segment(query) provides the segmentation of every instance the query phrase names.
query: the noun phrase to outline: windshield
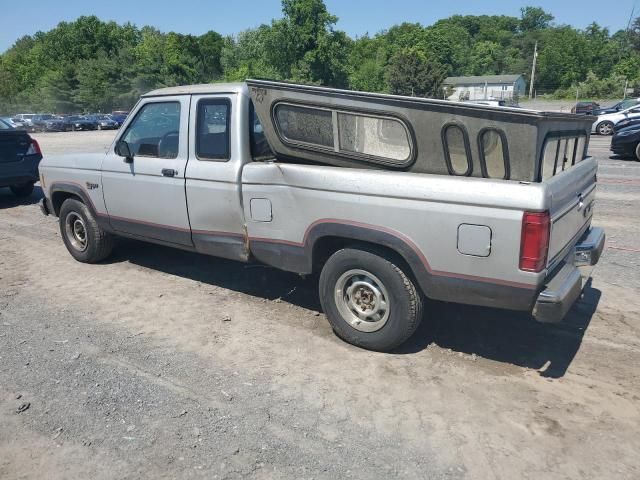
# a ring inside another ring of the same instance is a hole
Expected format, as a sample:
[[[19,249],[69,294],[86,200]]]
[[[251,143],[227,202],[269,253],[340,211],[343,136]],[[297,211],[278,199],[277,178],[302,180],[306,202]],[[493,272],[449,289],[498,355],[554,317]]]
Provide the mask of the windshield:
[[[640,111],[640,105],[638,105],[634,103],[630,108],[627,108],[621,112],[619,113],[639,113]]]
[[[0,130],[5,130],[12,129],[12,127],[2,119],[0,119]]]
[[[619,109],[622,110],[628,109],[635,106],[639,103],[638,100],[634,99],[629,99],[623,101],[618,104]]]

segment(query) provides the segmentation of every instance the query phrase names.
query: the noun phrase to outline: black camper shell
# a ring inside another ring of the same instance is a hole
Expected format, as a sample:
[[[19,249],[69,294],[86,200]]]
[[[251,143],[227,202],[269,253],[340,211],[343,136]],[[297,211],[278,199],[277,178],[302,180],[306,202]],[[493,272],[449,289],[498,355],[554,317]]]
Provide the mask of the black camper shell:
[[[430,99],[353,91],[260,80],[247,80],[254,108],[273,153],[280,161],[301,161],[353,168],[387,169],[421,173],[466,176],[532,182],[539,182],[569,168],[582,160],[586,155],[593,118],[580,115],[536,111],[517,108],[497,107]]]

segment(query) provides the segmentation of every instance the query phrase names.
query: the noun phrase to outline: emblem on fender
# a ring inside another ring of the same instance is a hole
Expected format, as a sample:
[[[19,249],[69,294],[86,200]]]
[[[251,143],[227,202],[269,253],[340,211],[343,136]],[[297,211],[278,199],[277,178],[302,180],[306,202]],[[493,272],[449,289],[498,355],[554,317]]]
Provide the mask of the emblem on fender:
[[[96,183],[86,182],[86,188],[90,190],[99,188],[99,184]]]

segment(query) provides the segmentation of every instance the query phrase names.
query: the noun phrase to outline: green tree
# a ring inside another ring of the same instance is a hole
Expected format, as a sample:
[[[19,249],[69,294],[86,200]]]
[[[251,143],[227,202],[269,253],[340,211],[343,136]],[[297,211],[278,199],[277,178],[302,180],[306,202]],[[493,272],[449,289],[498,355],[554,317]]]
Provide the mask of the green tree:
[[[591,61],[587,40],[581,33],[570,27],[566,26],[553,29],[549,29],[543,33],[538,63],[538,75],[536,82],[540,90],[550,91],[569,86],[585,78],[588,72]]]
[[[553,24],[553,16],[539,7],[523,7],[520,17],[497,15],[455,15],[427,26],[416,23],[401,23],[371,36],[367,35],[353,40],[336,28],[337,18],[329,12],[323,0],[282,0],[282,18],[225,38],[212,30],[199,36],[160,31],[153,27],[102,21],[94,16],[82,16],[73,21],[59,23],[54,29],[18,39],[12,47],[0,55],[0,111],[10,113],[25,109],[67,111],[119,108],[129,108],[143,92],[163,86],[258,77],[375,91],[412,93],[439,96],[439,83],[445,75],[499,74],[526,73],[530,70],[536,42],[540,53],[536,83],[538,91],[567,95],[584,83],[584,90],[621,95],[620,78],[634,86],[640,82],[640,16],[629,31],[610,32],[594,22],[582,30]]]
[[[348,65],[349,87],[356,90],[369,91],[384,91],[386,88],[385,77],[385,71],[388,59],[387,42],[385,37],[380,35],[373,38],[366,35],[353,42],[347,63]]]
[[[415,96],[422,97],[429,97],[440,96],[443,82],[447,74],[447,69],[435,60],[428,59],[418,52],[409,50],[405,50],[396,53],[390,60],[387,72],[387,79],[390,93],[394,94]]]
[[[554,20],[554,16],[546,12],[541,8],[537,7],[528,6],[521,8],[521,14],[520,27],[523,32],[529,32],[543,30],[549,28],[550,24]]]

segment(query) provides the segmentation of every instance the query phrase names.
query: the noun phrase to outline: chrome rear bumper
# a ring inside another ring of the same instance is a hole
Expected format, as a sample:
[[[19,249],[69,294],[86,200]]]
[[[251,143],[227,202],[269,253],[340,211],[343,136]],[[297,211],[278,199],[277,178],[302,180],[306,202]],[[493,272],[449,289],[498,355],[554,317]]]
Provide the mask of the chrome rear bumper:
[[[593,268],[598,262],[604,248],[605,240],[605,233],[603,229],[595,227],[587,231],[576,244],[573,255],[566,258],[563,266],[556,271],[554,275],[546,281],[544,290],[539,294],[533,309],[533,315],[536,320],[546,323],[556,323],[561,321],[581,294],[585,284],[589,280]]]

